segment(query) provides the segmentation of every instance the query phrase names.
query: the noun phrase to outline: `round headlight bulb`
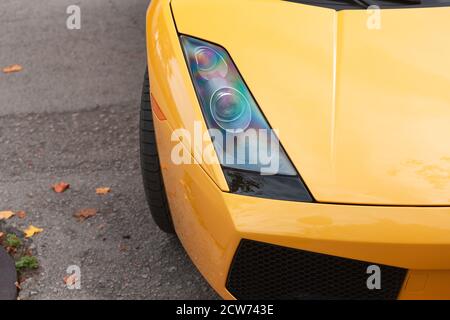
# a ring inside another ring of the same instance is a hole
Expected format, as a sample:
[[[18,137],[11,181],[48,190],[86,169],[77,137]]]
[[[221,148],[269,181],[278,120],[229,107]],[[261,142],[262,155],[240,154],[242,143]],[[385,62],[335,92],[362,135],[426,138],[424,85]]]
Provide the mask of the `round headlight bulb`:
[[[250,105],[246,97],[239,91],[231,87],[225,87],[219,89],[213,93],[210,103],[211,113],[214,120],[222,129],[234,132],[240,132],[246,130],[251,121],[251,112]]]
[[[205,46],[201,46],[196,48],[194,55],[197,66],[197,69],[200,76],[207,80],[210,80],[217,77],[226,78],[228,71],[228,66],[226,62],[222,56],[215,50],[211,48]]]

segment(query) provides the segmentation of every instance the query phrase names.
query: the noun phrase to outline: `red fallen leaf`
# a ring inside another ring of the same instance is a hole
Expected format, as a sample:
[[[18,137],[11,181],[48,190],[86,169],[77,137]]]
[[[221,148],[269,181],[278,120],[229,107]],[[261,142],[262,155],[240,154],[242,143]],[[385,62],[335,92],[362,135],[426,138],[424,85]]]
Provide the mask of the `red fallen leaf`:
[[[60,182],[52,186],[53,190],[57,193],[61,193],[67,190],[70,186],[70,184],[64,182]]]
[[[8,253],[11,254],[15,254],[17,252],[16,248],[12,247],[9,247],[9,246],[5,248]]]
[[[21,65],[17,64],[14,64],[3,68],[3,70],[2,71],[7,74],[15,72],[19,72],[23,70],[23,67]]]
[[[74,273],[75,274],[65,276],[63,279],[65,284],[67,285],[71,285],[71,286],[75,285],[75,284],[77,280],[76,274]]]
[[[26,216],[26,212],[24,211],[20,211],[16,213],[16,216],[20,218],[20,219],[24,219]]]
[[[101,188],[96,188],[96,194],[99,195],[104,195],[110,192],[111,190],[111,188],[107,187],[99,187]]]
[[[76,218],[81,222],[87,219],[96,215],[98,211],[96,210],[98,209],[90,208],[85,208],[87,209],[83,209],[77,212],[74,216]]]

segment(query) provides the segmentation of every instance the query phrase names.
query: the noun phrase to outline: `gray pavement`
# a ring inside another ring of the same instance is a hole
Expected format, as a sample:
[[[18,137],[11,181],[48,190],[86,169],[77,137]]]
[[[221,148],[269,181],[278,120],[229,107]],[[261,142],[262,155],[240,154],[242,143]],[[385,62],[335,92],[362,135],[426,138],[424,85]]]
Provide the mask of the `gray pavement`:
[[[213,299],[218,298],[192,264],[176,238],[160,232],[151,219],[142,189],[138,155],[138,105],[145,64],[145,11],[149,0],[1,0],[0,5],[0,67],[16,63],[24,67],[23,72],[6,75],[0,72],[0,210],[25,210],[28,216],[22,220],[15,217],[7,221],[8,228],[22,229],[32,224],[45,230],[32,238],[32,245],[42,267],[22,285],[20,299]],[[75,3],[81,7],[82,30],[66,30],[66,7]],[[81,267],[81,290],[69,290],[62,281],[70,264]],[[80,223],[72,216],[81,208],[98,208],[98,215]],[[67,181],[72,187],[63,194],[55,194],[49,187],[58,181]],[[104,196],[95,195],[95,187],[110,186],[113,192]]]

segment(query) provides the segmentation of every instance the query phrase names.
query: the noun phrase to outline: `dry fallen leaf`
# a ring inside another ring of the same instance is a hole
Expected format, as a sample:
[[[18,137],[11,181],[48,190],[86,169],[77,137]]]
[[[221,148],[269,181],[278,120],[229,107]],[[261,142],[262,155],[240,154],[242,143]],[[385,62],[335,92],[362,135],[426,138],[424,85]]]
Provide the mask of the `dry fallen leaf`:
[[[36,227],[32,225],[30,225],[25,231],[24,229],[25,237],[28,238],[29,238],[38,233],[42,232],[43,230],[43,229]]]
[[[15,254],[17,252],[16,248],[8,246],[7,245],[6,250],[9,254]]]
[[[80,222],[84,221],[84,220],[94,216],[97,214],[97,209],[90,208],[86,208],[79,211],[74,215]]]
[[[19,282],[16,281],[15,284],[16,288],[20,291],[21,290],[21,286],[20,286]]]
[[[57,193],[61,193],[67,190],[70,186],[70,184],[64,182],[60,182],[52,186],[53,190]]]
[[[104,195],[110,192],[111,190],[111,188],[107,187],[101,187],[96,189],[96,194],[100,195]]]
[[[25,211],[20,211],[16,213],[16,216],[21,219],[23,219],[27,216],[26,215]]]
[[[63,279],[65,284],[69,286],[74,286],[77,281],[76,273],[73,273],[75,274],[65,276]]]
[[[0,233],[0,244],[2,242],[5,235],[5,233],[1,232]]]
[[[102,224],[98,226],[97,229],[100,230],[105,228],[106,226],[106,224]]]
[[[17,64],[14,64],[3,68],[3,72],[7,74],[15,72],[19,72],[22,71],[23,67],[21,65]]]
[[[11,211],[0,211],[0,220],[6,220],[10,218],[15,215],[15,213]]]

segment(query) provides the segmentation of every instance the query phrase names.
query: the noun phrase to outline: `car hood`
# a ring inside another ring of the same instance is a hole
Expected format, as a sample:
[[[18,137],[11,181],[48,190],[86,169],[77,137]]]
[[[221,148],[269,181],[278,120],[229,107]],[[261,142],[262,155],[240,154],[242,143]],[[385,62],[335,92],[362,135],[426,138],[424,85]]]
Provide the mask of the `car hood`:
[[[281,142],[315,198],[318,202],[358,204],[421,206],[450,205],[450,45],[448,38],[450,8],[392,9],[381,10],[378,21],[375,13],[364,10],[335,10],[283,1],[199,0],[172,0],[172,7],[178,31],[220,44],[228,50],[272,127],[278,129]]]

